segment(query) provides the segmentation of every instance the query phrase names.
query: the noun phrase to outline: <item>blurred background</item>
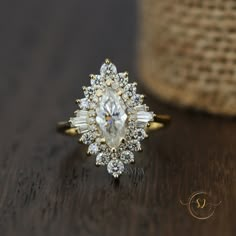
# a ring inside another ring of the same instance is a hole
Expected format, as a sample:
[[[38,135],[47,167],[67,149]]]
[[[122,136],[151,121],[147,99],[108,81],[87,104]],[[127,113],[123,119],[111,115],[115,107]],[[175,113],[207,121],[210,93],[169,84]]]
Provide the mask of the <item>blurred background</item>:
[[[139,34],[140,42],[138,49],[140,51],[139,66],[143,79],[147,81],[147,85],[153,92],[167,101],[176,104],[180,106],[191,107],[195,109],[226,116],[236,116],[236,81],[235,77],[236,73],[235,65],[236,61],[236,50],[235,46],[236,34],[235,22],[236,18],[236,2],[231,0],[223,1],[219,0],[215,1],[210,0],[202,1],[181,1],[169,0],[165,1],[145,0],[140,2],[141,29]]]
[[[0,135],[0,236],[39,235],[159,235],[183,235],[232,236],[235,231],[236,191],[235,185],[236,127],[235,119],[236,109],[236,43],[236,2],[232,0],[183,1],[167,0],[121,0],[117,1],[103,0],[96,1],[86,0],[8,0],[0,2],[0,112],[2,125]],[[86,157],[84,148],[78,145],[76,141],[59,135],[55,132],[55,122],[68,118],[76,108],[74,100],[82,96],[82,86],[88,84],[88,74],[98,73],[100,66],[108,56],[120,71],[129,71],[130,80],[139,82],[138,90],[148,95],[146,101],[150,108],[158,113],[166,113],[172,115],[172,124],[168,128],[152,134],[144,144],[144,152],[137,156],[137,165],[123,176],[117,185],[103,169],[94,167],[94,160]],[[205,190],[209,195],[212,203],[223,202],[215,210],[214,215],[205,221],[195,219],[180,202],[187,202],[193,192]]]
[[[134,78],[144,81],[143,85],[148,88],[156,95],[172,104],[223,115],[228,116],[236,116],[236,87],[235,76],[236,50],[235,46],[236,34],[235,24],[236,16],[235,10],[236,4],[233,0],[223,1],[185,1],[177,3],[173,0],[169,0],[164,2],[151,0],[120,2],[107,4],[106,1],[101,1],[97,9],[92,1],[76,1],[70,0],[66,5],[64,1],[50,1],[23,1],[19,2],[1,1],[1,77],[4,82],[1,87],[2,93],[8,93],[6,87],[16,89],[19,82],[28,76],[32,76],[31,82],[48,78],[57,80],[64,79],[63,71],[69,68],[71,75],[67,77],[68,85],[71,78],[78,75],[78,80],[85,80],[93,67],[95,74],[104,58],[109,57],[123,69],[129,69]],[[26,67],[31,69],[26,76],[24,71]]]

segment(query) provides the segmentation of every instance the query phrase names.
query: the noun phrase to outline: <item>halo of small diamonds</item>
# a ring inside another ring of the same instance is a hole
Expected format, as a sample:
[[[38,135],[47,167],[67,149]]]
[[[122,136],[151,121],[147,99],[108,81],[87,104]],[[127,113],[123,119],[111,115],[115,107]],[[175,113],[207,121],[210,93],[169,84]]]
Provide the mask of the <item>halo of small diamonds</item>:
[[[76,128],[79,134],[82,134],[80,141],[88,146],[88,154],[96,155],[96,165],[99,166],[107,165],[107,172],[117,179],[124,171],[124,164],[128,164],[134,162],[134,152],[141,151],[141,141],[147,137],[145,129],[150,121],[153,121],[154,113],[149,111],[148,107],[144,103],[143,105],[144,96],[136,93],[137,89],[137,83],[128,83],[128,72],[118,73],[116,66],[107,59],[100,69],[100,75],[90,75],[90,85],[86,87],[83,87],[84,95],[85,97],[77,101],[79,108],[74,114],[76,115],[69,120],[71,127]]]

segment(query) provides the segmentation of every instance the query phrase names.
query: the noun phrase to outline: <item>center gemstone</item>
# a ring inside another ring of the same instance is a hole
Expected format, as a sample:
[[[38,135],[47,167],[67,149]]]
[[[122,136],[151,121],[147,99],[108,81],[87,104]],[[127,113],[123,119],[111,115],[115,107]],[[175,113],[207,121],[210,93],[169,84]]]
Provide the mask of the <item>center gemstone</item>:
[[[125,111],[126,107],[123,101],[120,96],[118,96],[116,92],[112,89],[111,88],[107,88],[100,101],[96,110],[97,115],[96,117],[96,121],[105,139],[107,144],[112,148],[117,148],[120,144],[121,141],[125,136],[126,125],[127,115]]]

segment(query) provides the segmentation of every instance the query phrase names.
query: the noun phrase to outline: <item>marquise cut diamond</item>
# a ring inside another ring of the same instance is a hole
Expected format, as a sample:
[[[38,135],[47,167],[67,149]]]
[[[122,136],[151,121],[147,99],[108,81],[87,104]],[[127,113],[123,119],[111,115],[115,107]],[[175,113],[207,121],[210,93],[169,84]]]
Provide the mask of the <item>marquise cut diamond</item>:
[[[122,139],[125,136],[126,124],[127,117],[125,104],[124,103],[121,98],[117,95],[113,89],[109,88],[107,88],[103,96],[102,97],[100,102],[96,111],[97,113],[96,121],[99,126],[101,131],[105,138],[106,142],[109,146],[113,148],[117,148],[119,145]]]

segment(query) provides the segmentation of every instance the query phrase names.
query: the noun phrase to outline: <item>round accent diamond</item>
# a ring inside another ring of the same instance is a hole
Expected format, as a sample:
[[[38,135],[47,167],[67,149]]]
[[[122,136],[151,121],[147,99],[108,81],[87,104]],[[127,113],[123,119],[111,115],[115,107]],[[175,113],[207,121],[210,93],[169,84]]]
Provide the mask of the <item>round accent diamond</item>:
[[[96,158],[96,165],[107,165],[110,159],[108,155],[105,153],[99,153]]]
[[[147,136],[147,135],[144,129],[138,128],[139,129],[135,129],[132,134],[132,135],[134,138],[140,140],[138,141],[144,140]]]
[[[93,86],[97,86],[101,85],[102,80],[100,75],[94,75],[92,79],[91,80],[91,85]]]
[[[123,152],[121,151],[127,150],[127,144],[125,141],[123,144],[122,142],[118,149],[118,152]]]
[[[96,123],[96,121],[94,117],[91,117],[88,119],[88,123],[91,125]]]
[[[111,74],[115,74],[117,73],[117,69],[115,65],[111,63],[104,63],[101,67],[100,72],[101,76],[106,76]]]
[[[108,173],[112,175],[114,176],[112,177],[118,178],[120,174],[121,175],[124,171],[124,165],[122,161],[118,160],[112,160],[108,163],[107,167]]]
[[[108,152],[110,152],[109,147],[105,144],[101,144],[100,146],[100,150]]]
[[[131,151],[125,150],[127,151],[123,151],[121,154],[120,158],[123,162],[124,164],[128,164],[134,162],[134,155]]]
[[[132,106],[137,106],[142,104],[143,102],[143,96],[139,94],[136,94],[132,96],[130,101],[132,102],[130,102]]]
[[[80,109],[85,110],[83,109],[87,110],[89,107],[89,102],[86,98],[82,98],[84,99],[81,99],[79,105]]]
[[[89,97],[93,96],[94,92],[94,88],[89,86],[88,87],[84,87],[84,94],[86,98],[91,98]]]
[[[95,134],[92,132],[90,131],[85,133],[81,136],[80,141],[83,142],[84,144],[88,144],[86,145],[90,144],[95,141]]]
[[[120,84],[121,87],[124,87],[128,82],[128,77],[127,73],[123,72],[125,73],[118,73],[117,75],[117,79]]]
[[[99,149],[97,144],[95,143],[93,143],[89,145],[88,149],[88,153],[93,155],[98,153]]]
[[[96,124],[92,124],[90,125],[89,126],[89,130],[93,132],[97,132],[97,125]]]
[[[136,86],[136,83],[132,83],[134,84],[127,84],[125,87],[126,95],[129,97],[131,97],[136,94],[136,88],[137,90]]]
[[[128,146],[130,150],[135,151],[140,151],[141,149],[141,145],[139,141],[137,140],[132,140],[130,141]]]

